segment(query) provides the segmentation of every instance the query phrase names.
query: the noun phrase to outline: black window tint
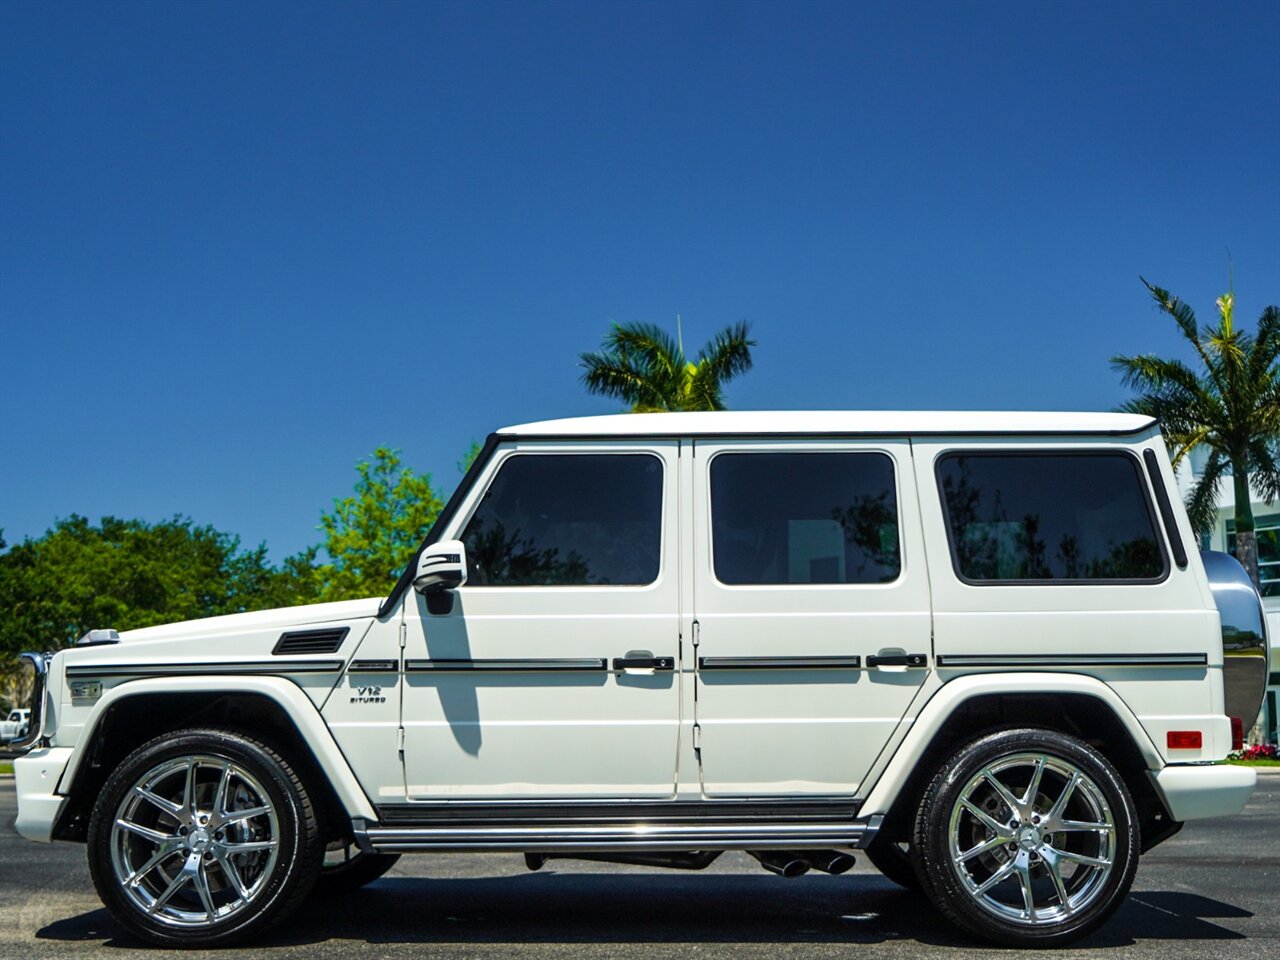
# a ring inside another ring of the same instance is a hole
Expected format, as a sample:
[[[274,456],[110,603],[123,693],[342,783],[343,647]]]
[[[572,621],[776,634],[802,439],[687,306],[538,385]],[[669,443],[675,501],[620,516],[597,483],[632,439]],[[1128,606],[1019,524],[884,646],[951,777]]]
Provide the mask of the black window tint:
[[[514,456],[504,462],[462,535],[467,551],[469,583],[480,585],[638,585],[652,583],[658,576],[660,559],[663,467],[659,459],[650,455],[611,455],[535,454]]]
[[[728,584],[884,583],[897,578],[900,568],[896,494],[892,459],[880,453],[748,453],[717,455],[710,468],[714,570],[719,581]]]
[[[1125,454],[965,454],[942,457],[937,470],[944,501],[956,571],[964,578],[976,581],[1073,581],[1154,580],[1165,574],[1165,560],[1155,532],[1151,509],[1135,459]]]

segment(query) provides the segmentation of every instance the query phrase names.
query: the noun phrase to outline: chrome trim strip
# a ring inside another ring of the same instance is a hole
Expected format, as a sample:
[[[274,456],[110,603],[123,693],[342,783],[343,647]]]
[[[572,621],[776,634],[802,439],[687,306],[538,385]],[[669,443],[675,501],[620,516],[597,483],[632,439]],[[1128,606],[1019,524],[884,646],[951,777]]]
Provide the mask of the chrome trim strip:
[[[399,669],[399,660],[388,659],[386,660],[352,660],[347,669],[347,673],[397,673]]]
[[[430,850],[522,851],[531,850],[625,850],[750,849],[866,846],[879,827],[879,816],[870,820],[837,824],[775,824],[753,827],[747,824],[719,825],[700,825],[642,822],[626,825],[565,827],[442,828],[410,829],[367,827],[363,832],[370,846],[379,851]]]
[[[939,667],[1018,667],[1099,666],[1207,666],[1208,660],[1207,653],[1193,654],[1051,654],[1017,655],[955,654],[939,655],[936,659]]]
[[[405,662],[405,673],[476,672],[586,671],[607,671],[607,662],[605,658],[558,659],[548,658],[544,659],[410,659]]]
[[[9,749],[16,751],[27,751],[42,744],[45,697],[49,662],[52,658],[52,654],[43,654],[32,652],[21,652],[18,659],[28,661],[34,669],[34,676],[27,732],[25,736],[14,738],[9,742]]]
[[[278,675],[300,673],[337,673],[343,671],[345,664],[340,660],[290,660],[282,658],[270,661],[186,663],[142,663],[138,664],[68,665],[66,672],[68,677],[129,676],[175,676],[221,674],[255,674]]]
[[[779,670],[830,669],[861,669],[862,663],[860,656],[796,656],[794,657],[701,657],[698,662],[700,670]]]

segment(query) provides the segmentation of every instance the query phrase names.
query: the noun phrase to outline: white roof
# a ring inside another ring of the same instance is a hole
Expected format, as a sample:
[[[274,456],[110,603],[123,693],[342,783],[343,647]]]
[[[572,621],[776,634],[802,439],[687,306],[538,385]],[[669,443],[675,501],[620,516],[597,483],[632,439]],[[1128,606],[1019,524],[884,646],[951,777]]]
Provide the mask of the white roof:
[[[1024,434],[1134,434],[1155,425],[1148,416],[1131,414],[1080,412],[921,411],[726,411],[718,412],[695,412],[620,414],[541,421],[500,428],[499,434],[521,436],[674,436],[768,434],[947,435],[1015,433]]]

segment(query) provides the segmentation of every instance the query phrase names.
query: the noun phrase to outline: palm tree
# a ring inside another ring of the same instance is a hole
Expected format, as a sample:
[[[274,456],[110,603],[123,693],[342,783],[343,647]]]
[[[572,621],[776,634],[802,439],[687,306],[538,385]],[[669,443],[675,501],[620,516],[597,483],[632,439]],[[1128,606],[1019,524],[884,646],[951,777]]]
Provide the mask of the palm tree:
[[[723,385],[752,367],[751,349],[756,343],[749,338],[749,324],[742,322],[722,330],[700,350],[695,361],[687,361],[679,333],[675,339],[656,325],[640,323],[616,324],[605,338],[602,351],[580,354],[584,372],[581,380],[590,392],[619,399],[629,404],[632,412],[691,411],[724,410]]]
[[[1111,365],[1123,375],[1124,384],[1140,392],[1121,409],[1153,416],[1161,422],[1165,437],[1172,445],[1174,466],[1201,444],[1210,450],[1205,468],[1188,499],[1187,508],[1193,528],[1201,535],[1211,529],[1216,520],[1219,479],[1229,473],[1234,483],[1236,556],[1259,586],[1258,555],[1249,483],[1270,504],[1280,492],[1280,374],[1280,309],[1273,305],[1263,309],[1254,335],[1237,328],[1233,320],[1234,296],[1229,292],[1218,299],[1219,324],[1199,326],[1193,308],[1142,278],[1160,310],[1171,316],[1199,359],[1199,369],[1150,354],[1114,357]]]

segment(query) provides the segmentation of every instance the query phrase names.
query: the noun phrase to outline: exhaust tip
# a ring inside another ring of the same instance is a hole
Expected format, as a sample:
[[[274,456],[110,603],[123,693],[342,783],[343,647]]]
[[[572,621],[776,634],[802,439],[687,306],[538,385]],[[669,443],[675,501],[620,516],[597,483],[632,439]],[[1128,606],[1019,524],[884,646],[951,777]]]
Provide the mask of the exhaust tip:
[[[831,875],[841,875],[852,869],[856,862],[854,855],[835,851],[816,851],[808,855],[809,862],[816,869]]]
[[[810,868],[810,863],[805,859],[792,852],[784,851],[748,851],[766,870],[779,876],[787,878],[795,878],[807,873]]]

